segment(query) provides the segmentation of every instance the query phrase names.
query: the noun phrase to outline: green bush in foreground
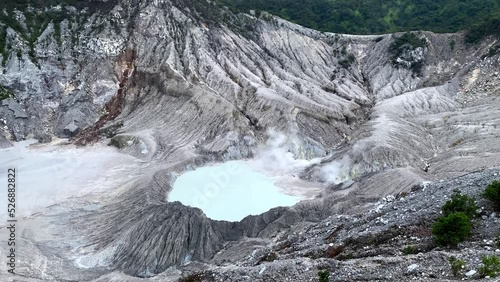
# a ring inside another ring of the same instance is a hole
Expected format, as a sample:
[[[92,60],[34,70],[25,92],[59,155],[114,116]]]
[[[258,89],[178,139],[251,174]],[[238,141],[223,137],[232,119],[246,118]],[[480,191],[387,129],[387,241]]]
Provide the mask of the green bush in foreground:
[[[496,275],[500,275],[500,259],[498,256],[492,255],[491,256],[487,256],[482,258],[482,260],[483,266],[479,267],[479,273],[483,278],[487,276],[493,278],[498,276]]]
[[[465,267],[465,261],[461,259],[457,259],[457,258],[453,256],[449,258],[449,261],[453,275],[456,277],[458,277],[461,273]]]
[[[329,272],[326,270],[322,270],[318,272],[319,282],[329,282]]]
[[[475,217],[477,214],[478,207],[475,199],[470,197],[466,195],[462,195],[459,191],[455,191],[452,196],[450,200],[445,203],[441,209],[445,217],[453,213],[462,212],[471,218]]]
[[[450,246],[455,247],[467,237],[471,234],[472,226],[473,228],[470,218],[465,213],[461,212],[457,212],[444,216],[439,217],[432,227],[432,234],[433,234],[435,243],[440,246]]]
[[[489,184],[483,193],[483,197],[484,197],[492,202],[497,210],[500,210],[500,181],[493,181],[490,185]]]

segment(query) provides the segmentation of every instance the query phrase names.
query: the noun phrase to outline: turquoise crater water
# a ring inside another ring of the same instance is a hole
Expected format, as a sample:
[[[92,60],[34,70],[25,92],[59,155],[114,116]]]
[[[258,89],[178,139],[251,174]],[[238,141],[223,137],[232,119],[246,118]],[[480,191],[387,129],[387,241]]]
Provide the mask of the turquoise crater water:
[[[249,215],[256,215],[267,211],[272,208],[280,206],[291,206],[298,202],[300,198],[282,193],[279,187],[274,184],[275,180],[271,177],[256,171],[244,161],[231,161],[221,164],[199,168],[195,170],[187,172],[179,176],[175,182],[172,190],[168,196],[169,201],[179,201],[185,205],[202,209],[209,218],[217,220],[238,221]]]

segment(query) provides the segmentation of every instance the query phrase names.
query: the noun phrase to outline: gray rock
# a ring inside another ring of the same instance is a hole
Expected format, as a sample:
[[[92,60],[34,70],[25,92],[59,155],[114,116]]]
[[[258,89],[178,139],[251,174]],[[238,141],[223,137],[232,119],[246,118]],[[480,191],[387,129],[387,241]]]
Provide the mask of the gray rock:
[[[12,98],[8,98],[4,100],[3,99],[2,104],[3,106],[7,106],[9,110],[10,110],[14,113],[14,117],[17,118],[28,118],[28,117],[26,113],[22,107],[15,99]]]
[[[64,130],[63,132],[65,136],[71,137],[75,136],[80,132],[80,128],[76,125],[74,120],[66,126],[65,125]]]

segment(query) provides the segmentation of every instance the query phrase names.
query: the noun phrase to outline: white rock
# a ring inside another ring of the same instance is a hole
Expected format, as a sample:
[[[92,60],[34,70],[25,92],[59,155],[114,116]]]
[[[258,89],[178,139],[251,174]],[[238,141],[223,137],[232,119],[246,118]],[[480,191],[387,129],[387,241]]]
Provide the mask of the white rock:
[[[407,272],[411,273],[414,272],[418,269],[419,265],[417,264],[411,264],[411,265],[407,267]]]
[[[470,277],[471,277],[477,273],[477,271],[475,270],[472,270],[468,271],[466,274],[465,272],[465,276]]]
[[[268,267],[264,266],[259,272],[259,275],[262,275],[266,269]]]

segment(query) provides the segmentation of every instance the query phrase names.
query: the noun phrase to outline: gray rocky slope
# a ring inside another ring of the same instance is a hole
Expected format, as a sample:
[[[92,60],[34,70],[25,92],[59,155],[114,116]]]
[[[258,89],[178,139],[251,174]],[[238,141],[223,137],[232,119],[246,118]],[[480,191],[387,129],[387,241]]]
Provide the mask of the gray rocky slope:
[[[142,177],[102,199],[100,209],[86,208],[89,199],[76,200],[53,207],[43,215],[26,221],[23,233],[25,253],[18,271],[26,280],[84,281],[134,281],[142,277],[160,281],[176,280],[182,277],[201,281],[315,281],[318,269],[330,269],[332,281],[365,280],[451,279],[446,260],[452,251],[433,248],[429,233],[430,222],[455,187],[477,196],[487,183],[498,178],[500,144],[499,55],[484,56],[496,41],[490,38],[475,46],[464,45],[463,34],[417,33],[428,45],[402,54],[395,65],[389,47],[398,35],[358,36],[323,33],[307,29],[263,13],[259,15],[234,14],[203,0],[124,0],[107,2],[107,10],[76,12],[61,24],[61,44],[54,38],[54,27],[51,23],[35,43],[35,60],[29,56],[26,41],[12,29],[8,29],[10,44],[22,50],[21,56],[11,54],[1,68],[0,83],[16,95],[0,102],[0,118],[3,124],[0,146],[9,146],[4,137],[12,142],[34,137],[45,143],[56,137],[68,137],[83,146],[99,138],[150,164]],[[321,158],[321,162],[308,167],[300,176],[304,181],[333,183],[314,199],[232,223],[208,219],[201,210],[166,201],[173,180],[184,171],[212,162],[252,158],[266,141],[269,128],[288,136],[285,147],[300,159]],[[485,202],[484,219],[478,219],[477,233],[454,254],[466,258],[471,268],[477,267],[479,254],[496,251],[488,243],[498,229],[498,217],[489,213]],[[416,244],[422,253],[403,257],[401,247]],[[403,66],[422,61],[421,72]],[[382,207],[376,202],[385,197]],[[393,195],[406,195],[395,200]]]

